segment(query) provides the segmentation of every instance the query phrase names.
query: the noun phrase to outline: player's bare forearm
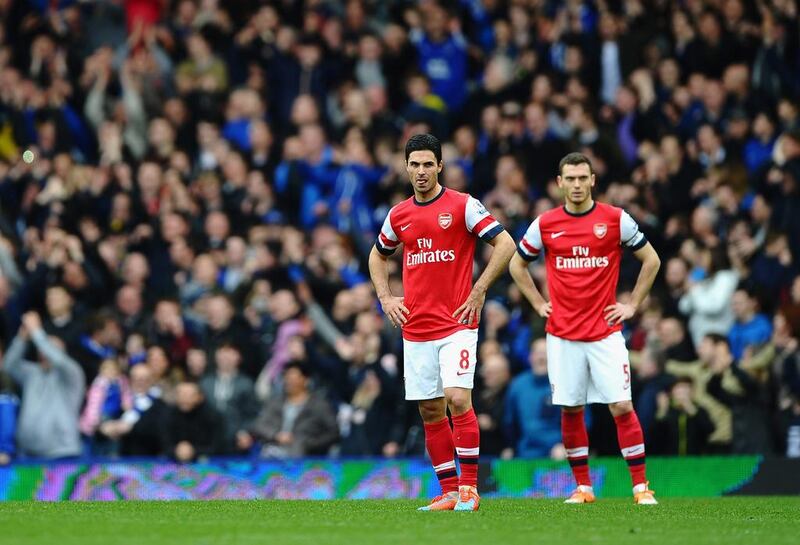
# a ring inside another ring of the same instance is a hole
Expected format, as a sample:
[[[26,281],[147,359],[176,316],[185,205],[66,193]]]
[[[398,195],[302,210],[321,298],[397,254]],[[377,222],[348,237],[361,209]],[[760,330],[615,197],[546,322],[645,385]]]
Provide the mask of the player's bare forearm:
[[[633,317],[646,297],[651,288],[660,266],[660,259],[651,244],[649,242],[643,247],[633,253],[643,263],[632,294],[630,303],[627,304],[619,302],[608,306],[604,309],[605,318],[609,326],[613,326],[621,323]]]
[[[459,322],[469,325],[474,321],[480,324],[480,315],[488,288],[506,268],[515,248],[513,240],[506,231],[502,232],[489,242],[494,248],[490,259],[484,271],[474,285],[467,299],[453,314]]]
[[[387,257],[383,255],[373,246],[369,256],[368,263],[369,271],[371,280],[375,288],[377,297],[381,300],[391,296],[388,281],[388,268]]]
[[[528,262],[516,252],[511,259],[509,266],[509,270],[513,280],[520,290],[523,295],[537,312],[543,317],[547,317],[549,304],[544,298],[537,288],[532,278],[528,268]]]
[[[506,231],[503,231],[488,243],[494,248],[490,259],[484,271],[474,285],[473,290],[478,290],[485,293],[491,285],[505,270],[508,266],[510,260],[515,251],[515,244],[512,238]]]
[[[528,263],[519,254],[515,254],[510,260],[509,269],[512,278],[525,298],[534,306],[544,300],[541,294],[536,287],[528,268]]]
[[[631,296],[631,302],[637,310],[647,296],[652,286],[660,268],[661,262],[659,257],[652,245],[648,242],[645,246],[633,253],[642,262],[642,266]]]
[[[388,268],[387,257],[381,254],[374,246],[369,257],[368,263],[370,275],[383,311],[395,327],[402,327],[407,321],[407,317],[409,310],[404,306],[402,297],[396,297],[391,294],[388,281]]]

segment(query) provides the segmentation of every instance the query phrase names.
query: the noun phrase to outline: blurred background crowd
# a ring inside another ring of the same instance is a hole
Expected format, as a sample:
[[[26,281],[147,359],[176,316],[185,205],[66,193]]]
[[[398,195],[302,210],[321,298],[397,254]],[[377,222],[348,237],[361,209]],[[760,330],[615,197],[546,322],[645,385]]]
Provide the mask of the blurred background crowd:
[[[0,463],[24,457],[164,456],[182,460],[233,454],[280,458],[311,455],[422,455],[425,445],[416,408],[403,400],[401,336],[382,316],[367,276],[366,258],[389,207],[410,195],[402,151],[407,136],[430,131],[444,141],[444,185],[479,197],[517,241],[535,216],[561,202],[555,181],[558,159],[571,150],[590,156],[597,176],[596,198],[628,209],[660,253],[664,266],[645,308],[624,330],[632,352],[634,399],[652,454],[755,453],[800,456],[800,22],[796,0],[450,0],[297,0],[0,0]],[[551,405],[542,324],[505,275],[489,292],[480,329],[479,374],[474,395],[485,456],[562,457],[558,408]],[[616,455],[616,436],[605,406],[590,413],[593,451]],[[638,273],[638,262],[628,254],[623,263],[619,297],[624,299]],[[402,294],[399,261],[391,261],[393,294]],[[486,262],[489,245],[478,245],[476,271]],[[533,264],[534,276],[545,290],[542,263]]]

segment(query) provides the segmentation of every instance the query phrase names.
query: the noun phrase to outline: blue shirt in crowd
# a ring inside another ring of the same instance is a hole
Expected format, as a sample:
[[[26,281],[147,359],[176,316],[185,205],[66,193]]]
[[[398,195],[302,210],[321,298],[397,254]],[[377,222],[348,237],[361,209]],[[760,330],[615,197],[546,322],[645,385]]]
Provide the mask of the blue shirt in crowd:
[[[549,380],[546,375],[537,376],[530,372],[525,372],[514,379],[507,392],[504,422],[505,430],[517,457],[549,457],[552,447],[561,442],[560,413],[559,407],[552,405]]]
[[[752,345],[759,345],[765,343],[770,340],[772,333],[772,326],[768,318],[762,314],[757,314],[749,321],[744,323],[736,322],[731,329],[728,335],[732,354],[736,360],[740,360],[743,356],[746,348]]]
[[[765,143],[756,138],[752,138],[745,143],[744,152],[744,161],[749,174],[754,174],[764,165],[771,161],[775,140],[773,139]]]
[[[15,445],[15,439],[19,406],[19,400],[16,395],[8,394],[0,394],[0,453],[8,454],[13,456],[16,452]]]
[[[348,233],[374,232],[379,227],[373,214],[374,206],[372,199],[373,188],[378,185],[388,169],[353,163],[347,163],[337,170],[335,181],[329,204],[332,224],[341,232]],[[346,209],[341,208],[342,203],[349,203]]]
[[[431,41],[426,34],[418,30],[412,32],[410,37],[417,49],[419,57],[420,68],[430,81],[432,92],[444,99],[453,110],[457,110],[465,103],[467,96],[467,55],[466,42],[460,34],[452,34],[442,41],[436,43]]]

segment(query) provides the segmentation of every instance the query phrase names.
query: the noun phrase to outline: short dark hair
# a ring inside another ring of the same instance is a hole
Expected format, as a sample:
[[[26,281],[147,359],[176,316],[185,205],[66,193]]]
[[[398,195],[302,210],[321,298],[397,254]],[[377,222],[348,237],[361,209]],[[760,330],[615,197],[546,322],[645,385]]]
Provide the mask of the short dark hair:
[[[88,328],[90,335],[101,331],[110,323],[116,323],[119,327],[119,322],[113,313],[113,312],[107,309],[102,309],[92,316],[91,317],[88,322]]]
[[[688,376],[681,376],[675,377],[672,381],[670,385],[670,389],[679,384],[687,384],[690,386],[694,386],[694,381],[692,377],[687,375]]]
[[[709,278],[720,271],[729,269],[731,266],[730,260],[727,251],[723,248],[719,246],[709,249],[711,256],[709,269],[706,273],[706,277]]]
[[[441,163],[442,159],[441,143],[438,138],[428,133],[423,134],[418,134],[410,137],[406,144],[405,151],[405,158],[407,162],[411,152],[418,151],[428,150],[433,153],[438,163]]]
[[[311,376],[311,372],[308,366],[305,362],[297,360],[291,360],[284,366],[283,371],[283,375],[291,369],[295,369],[299,371],[305,378],[309,378]]]
[[[170,304],[178,306],[180,309],[180,302],[178,298],[168,296],[164,296],[157,299],[154,306],[155,306],[166,303],[166,304]]]
[[[701,123],[697,130],[698,133],[702,128],[707,127],[708,127],[717,138],[721,137],[721,132],[719,128],[717,126],[710,122],[703,122],[705,123]]]
[[[48,286],[47,286],[45,291],[48,291],[52,289],[56,289],[63,290],[70,298],[70,299],[74,300],[75,298],[74,296],[64,284],[60,283],[55,283]]]
[[[752,288],[750,287],[748,283],[744,282],[740,282],[736,287],[736,291],[740,291],[744,293],[748,298],[752,299],[756,299],[756,294]]]
[[[224,338],[215,348],[215,352],[224,349],[230,349],[234,350],[241,355],[241,351],[240,347],[236,344],[234,340],[230,338]]]
[[[793,127],[788,129],[784,132],[784,136],[793,140],[798,143],[800,143],[800,127]]]
[[[235,309],[235,305],[233,299],[229,294],[224,291],[218,289],[214,289],[208,296],[209,299],[223,299],[231,308]]]
[[[558,173],[560,177],[563,172],[563,167],[566,165],[572,165],[574,166],[582,164],[587,164],[590,170],[590,174],[595,174],[590,159],[585,155],[581,153],[577,152],[572,152],[563,157],[560,161],[558,167]]]
[[[704,336],[710,339],[714,345],[722,343],[726,344],[729,348],[730,344],[728,339],[726,336],[716,333],[709,333]]]

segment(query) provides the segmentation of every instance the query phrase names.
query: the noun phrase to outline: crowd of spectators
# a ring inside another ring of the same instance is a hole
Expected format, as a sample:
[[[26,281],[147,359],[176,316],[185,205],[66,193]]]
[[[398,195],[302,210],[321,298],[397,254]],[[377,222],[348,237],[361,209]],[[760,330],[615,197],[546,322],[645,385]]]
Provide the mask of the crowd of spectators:
[[[517,241],[533,217],[561,202],[555,181],[558,159],[571,150],[590,156],[597,176],[596,198],[626,208],[639,223],[665,264],[645,308],[624,329],[632,352],[634,399],[652,454],[756,453],[800,456],[800,21],[796,0],[450,0],[273,0],[109,0],[0,2],[0,464],[18,457],[165,456],[184,461],[212,455],[235,454],[283,458],[310,455],[422,455],[424,444],[419,416],[403,399],[401,336],[382,317],[366,272],[366,258],[388,208],[410,195],[402,149],[407,136],[430,131],[444,140],[444,184],[479,197]],[[505,275],[490,291],[480,328],[479,369],[475,394],[484,455],[561,457],[558,410],[549,401],[542,323]],[[603,455],[618,452],[611,420],[603,407],[591,413],[592,448]],[[624,299],[636,279],[638,261],[625,256],[618,295]],[[392,293],[402,294],[400,263],[391,260]],[[545,290],[542,262],[532,265],[535,278]],[[475,253],[478,267],[486,262],[486,244]]]

